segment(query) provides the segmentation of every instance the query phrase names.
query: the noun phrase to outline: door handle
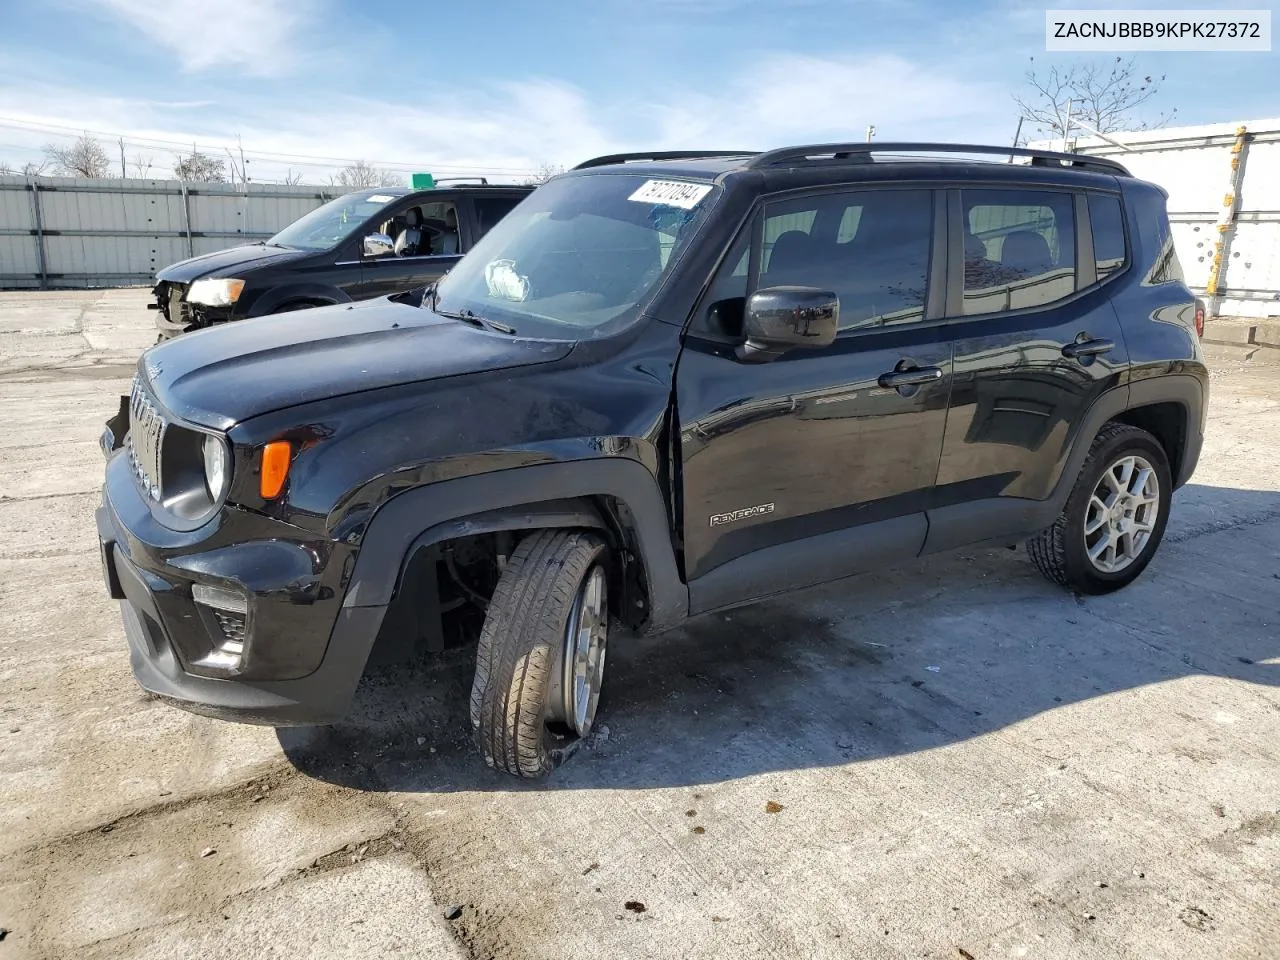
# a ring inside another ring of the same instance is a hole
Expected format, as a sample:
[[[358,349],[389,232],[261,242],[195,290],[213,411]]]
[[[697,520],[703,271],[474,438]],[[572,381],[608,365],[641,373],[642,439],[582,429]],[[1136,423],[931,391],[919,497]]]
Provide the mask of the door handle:
[[[877,381],[880,388],[893,389],[923,384],[939,380],[943,375],[943,371],[939,367],[928,366],[901,370],[897,370],[881,374]]]
[[[1107,339],[1089,339],[1082,342],[1073,342],[1065,345],[1060,349],[1063,356],[1070,359],[1098,356],[1112,351],[1115,347],[1115,343]]]

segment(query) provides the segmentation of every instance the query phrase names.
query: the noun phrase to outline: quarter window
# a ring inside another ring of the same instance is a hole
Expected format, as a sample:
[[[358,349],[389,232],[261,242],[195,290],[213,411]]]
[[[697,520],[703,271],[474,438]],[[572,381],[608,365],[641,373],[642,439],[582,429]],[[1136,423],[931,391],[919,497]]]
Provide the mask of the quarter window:
[[[1071,296],[1075,291],[1075,241],[1071,194],[1042,191],[1012,190],[966,190],[961,192],[964,218],[964,276],[963,313],[968,316],[1043,306]]]
[[[1092,194],[1088,198],[1088,205],[1095,257],[1097,278],[1100,281],[1121,268],[1126,260],[1126,245],[1122,211],[1119,198],[1110,195]]]

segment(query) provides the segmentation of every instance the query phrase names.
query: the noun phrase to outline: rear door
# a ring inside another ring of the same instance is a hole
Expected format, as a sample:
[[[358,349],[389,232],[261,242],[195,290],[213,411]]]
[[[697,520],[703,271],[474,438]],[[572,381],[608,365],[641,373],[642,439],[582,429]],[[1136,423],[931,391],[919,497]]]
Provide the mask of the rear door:
[[[951,360],[947,329],[930,319],[941,314],[942,263],[931,240],[943,218],[942,194],[921,187],[816,193],[768,202],[733,247],[694,316],[677,371],[685,566],[694,610],[704,610],[843,576],[889,560],[915,556],[925,540],[925,504],[936,474],[950,385]],[[767,363],[744,362],[736,357],[745,299],[754,289],[785,285],[816,287],[839,295],[841,330],[834,345],[818,350],[797,349]],[[914,370],[894,387],[885,378]]]
[[[1097,261],[1084,193],[1038,184],[1030,187],[955,189],[949,195],[952,264],[948,280],[947,312],[954,357],[954,381],[933,502],[927,552],[978,540],[1033,532],[1060,475],[1085,413],[1103,392],[1121,383],[1129,360],[1118,320],[1098,272],[1115,268],[1115,237],[1106,238],[1106,260]],[[1100,201],[1119,205],[1118,196],[1099,194]]]

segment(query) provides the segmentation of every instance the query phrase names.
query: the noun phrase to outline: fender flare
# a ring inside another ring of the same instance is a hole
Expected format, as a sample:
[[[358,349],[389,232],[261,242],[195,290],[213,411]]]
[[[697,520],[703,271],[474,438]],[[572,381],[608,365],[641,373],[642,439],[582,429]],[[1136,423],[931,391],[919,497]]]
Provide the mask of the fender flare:
[[[1130,383],[1130,397],[1128,406],[1130,410],[1159,403],[1175,403],[1183,408],[1185,419],[1182,452],[1173,481],[1175,490],[1184,485],[1194,472],[1201,451],[1208,403],[1206,381],[1199,376],[1183,373],[1137,380]]]
[[[621,458],[604,458],[520,467],[416,487],[396,495],[377,510],[364,533],[344,599],[343,608],[384,607],[390,603],[407,561],[421,548],[455,537],[488,532],[565,526],[603,528],[609,526],[590,498],[606,497],[619,501],[629,515],[623,523],[637,542],[649,600],[646,633],[673,627],[688,617],[688,586],[681,579],[672,542],[667,509],[657,479],[638,461]]]
[[[1096,436],[1105,424],[1131,410],[1160,403],[1175,402],[1184,409],[1186,416],[1185,446],[1179,475],[1175,480],[1175,488],[1185,483],[1197,461],[1202,440],[1203,413],[1205,408],[1204,387],[1200,379],[1192,374],[1163,374],[1157,377],[1136,380],[1105,392],[1096,400],[1086,413],[1053,491],[1047,502],[1052,508],[1047,525],[1057,516],[1068,498]]]
[[[345,292],[339,288],[325,284],[311,283],[302,284],[292,283],[270,288],[257,298],[245,316],[251,318],[270,314],[283,304],[296,300],[305,300],[322,301],[327,304],[346,303],[352,302],[352,298]]]

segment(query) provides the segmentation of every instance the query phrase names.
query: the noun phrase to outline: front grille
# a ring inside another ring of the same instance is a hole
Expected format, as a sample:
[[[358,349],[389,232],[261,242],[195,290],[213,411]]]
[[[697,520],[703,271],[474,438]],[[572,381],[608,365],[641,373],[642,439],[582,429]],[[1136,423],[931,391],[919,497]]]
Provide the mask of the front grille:
[[[167,426],[167,422],[136,377],[132,388],[130,404],[130,425],[127,441],[129,461],[142,491],[152,500],[157,501],[161,498],[161,453],[164,434]]]
[[[187,285],[168,281],[160,281],[152,291],[159,309],[167,321],[186,325],[192,322],[192,308],[184,299]]]
[[[185,287],[181,285],[171,284],[169,288],[169,301],[166,315],[170,322],[185,324],[190,323],[190,305],[183,300]]]

